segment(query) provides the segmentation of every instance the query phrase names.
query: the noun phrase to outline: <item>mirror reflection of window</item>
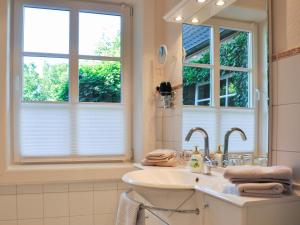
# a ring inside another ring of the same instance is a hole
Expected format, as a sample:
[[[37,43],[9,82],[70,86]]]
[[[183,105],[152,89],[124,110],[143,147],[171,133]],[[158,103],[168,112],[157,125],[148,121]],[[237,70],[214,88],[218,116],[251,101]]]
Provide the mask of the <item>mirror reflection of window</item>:
[[[191,149],[196,145],[201,147],[204,145],[203,140],[196,135],[192,137],[191,142],[185,142],[184,137],[188,130],[192,127],[198,126],[203,128],[208,132],[210,140],[210,151],[214,152],[219,144],[223,145],[225,133],[232,127],[239,127],[244,130],[248,138],[246,142],[241,139],[238,134],[232,134],[230,141],[230,152],[241,153],[253,153],[256,149],[256,120],[257,116],[253,102],[253,80],[252,58],[253,54],[252,43],[252,38],[253,34],[252,30],[231,28],[227,25],[225,20],[224,24],[214,24],[210,26],[198,25],[184,24],[182,29],[183,45],[186,55],[183,64],[183,122],[182,126],[183,138],[183,149]]]
[[[251,85],[251,80],[249,79],[249,75],[251,71],[250,64],[251,66],[251,49],[249,45],[250,36],[249,32],[246,32],[228,29],[220,28],[220,63],[221,67],[220,76],[220,106],[227,107],[250,107],[250,95],[249,93]]]
[[[184,62],[183,75],[183,105],[192,105],[211,106],[211,60],[211,27],[205,26],[199,26],[184,24],[183,27],[183,48],[185,49],[186,55]]]

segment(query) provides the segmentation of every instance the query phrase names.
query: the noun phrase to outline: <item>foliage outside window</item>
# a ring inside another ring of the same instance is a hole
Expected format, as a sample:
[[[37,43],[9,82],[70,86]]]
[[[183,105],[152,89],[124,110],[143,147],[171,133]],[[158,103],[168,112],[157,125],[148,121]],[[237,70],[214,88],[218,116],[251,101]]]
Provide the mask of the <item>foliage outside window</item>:
[[[249,80],[247,72],[233,71],[222,69],[220,72],[220,106],[243,107],[249,107],[249,96],[248,92],[249,88]],[[247,68],[249,65],[248,52],[249,32],[233,31],[222,29],[220,33],[221,38],[220,51],[220,65],[230,67]],[[201,50],[198,54],[202,56],[195,60],[192,59],[187,62],[183,68],[183,82],[184,86],[183,103],[185,105],[194,105],[191,94],[188,94],[193,88],[210,81],[211,74],[211,70],[197,67],[193,65],[205,65],[210,64],[210,51],[206,49]],[[222,39],[222,32],[227,32],[228,35]],[[186,26],[194,26],[192,25],[183,25]],[[195,105],[200,105],[195,102]]]

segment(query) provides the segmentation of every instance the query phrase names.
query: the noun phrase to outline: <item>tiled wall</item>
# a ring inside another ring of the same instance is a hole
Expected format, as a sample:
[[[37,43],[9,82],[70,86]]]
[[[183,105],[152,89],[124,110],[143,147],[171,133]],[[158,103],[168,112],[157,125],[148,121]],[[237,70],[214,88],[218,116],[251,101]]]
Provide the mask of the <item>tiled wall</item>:
[[[156,148],[164,148],[178,150],[176,151],[182,150],[181,147],[182,146],[181,141],[182,137],[181,130],[181,110],[176,107],[177,108],[167,109],[157,109],[156,122],[156,126],[157,130],[156,135]]]
[[[123,192],[129,188],[123,183],[119,182],[100,182],[98,183],[84,183],[62,184],[30,185],[26,185],[0,186],[0,225],[111,225],[115,224],[115,218],[119,196]]]
[[[273,164],[284,165],[291,166],[294,170],[296,182],[300,182],[300,109],[300,55],[296,55],[278,60],[273,63],[273,131],[272,146]]]

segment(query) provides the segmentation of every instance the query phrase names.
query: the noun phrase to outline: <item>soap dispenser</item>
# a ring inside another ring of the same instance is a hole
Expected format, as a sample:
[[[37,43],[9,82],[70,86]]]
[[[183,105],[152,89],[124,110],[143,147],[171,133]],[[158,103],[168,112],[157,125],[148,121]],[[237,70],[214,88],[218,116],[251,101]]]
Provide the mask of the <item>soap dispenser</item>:
[[[189,167],[191,171],[192,172],[197,173],[201,173],[203,169],[203,158],[197,146],[195,146],[195,150],[194,150],[189,163]]]
[[[223,166],[223,156],[222,149],[222,145],[218,145],[218,149],[216,153],[215,154],[215,161],[217,161],[218,166],[221,167]]]

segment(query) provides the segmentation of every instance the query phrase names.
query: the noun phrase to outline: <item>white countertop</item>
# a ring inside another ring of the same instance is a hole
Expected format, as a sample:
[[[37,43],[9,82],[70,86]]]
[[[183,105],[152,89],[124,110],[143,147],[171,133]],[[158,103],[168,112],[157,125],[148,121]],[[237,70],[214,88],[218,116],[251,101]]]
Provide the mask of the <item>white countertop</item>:
[[[279,198],[268,198],[248,197],[244,197],[239,195],[237,190],[234,184],[230,183],[227,179],[223,178],[222,170],[221,168],[217,171],[213,171],[211,175],[196,174],[199,179],[199,183],[190,187],[194,189],[203,193],[222,200],[240,207],[245,207],[254,205],[269,204],[274,204],[295,201],[300,201],[300,190],[295,190],[293,194],[284,196]],[[189,170],[183,167],[167,168],[161,167],[143,166],[140,164],[135,164],[135,167],[140,169],[147,170],[178,170],[182,171],[189,172]]]

